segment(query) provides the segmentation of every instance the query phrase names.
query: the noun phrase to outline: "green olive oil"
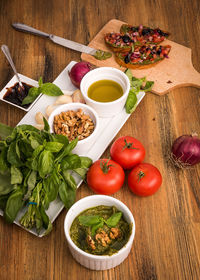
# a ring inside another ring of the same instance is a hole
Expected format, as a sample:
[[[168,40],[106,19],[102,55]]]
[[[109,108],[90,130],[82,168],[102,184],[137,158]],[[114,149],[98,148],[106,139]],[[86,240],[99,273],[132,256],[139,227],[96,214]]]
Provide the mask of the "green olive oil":
[[[102,80],[95,82],[89,87],[88,92],[88,97],[98,102],[111,102],[116,100],[120,98],[123,94],[123,90],[121,86],[117,82],[110,80]]]

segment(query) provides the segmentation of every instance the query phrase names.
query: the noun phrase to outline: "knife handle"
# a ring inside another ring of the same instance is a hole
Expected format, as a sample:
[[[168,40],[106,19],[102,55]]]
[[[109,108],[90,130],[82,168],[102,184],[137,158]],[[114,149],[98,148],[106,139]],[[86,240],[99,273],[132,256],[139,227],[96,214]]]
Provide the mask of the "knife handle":
[[[26,32],[31,33],[35,35],[43,36],[44,37],[49,38],[50,35],[44,32],[38,30],[34,28],[24,24],[20,23],[13,23],[12,25],[16,30]]]

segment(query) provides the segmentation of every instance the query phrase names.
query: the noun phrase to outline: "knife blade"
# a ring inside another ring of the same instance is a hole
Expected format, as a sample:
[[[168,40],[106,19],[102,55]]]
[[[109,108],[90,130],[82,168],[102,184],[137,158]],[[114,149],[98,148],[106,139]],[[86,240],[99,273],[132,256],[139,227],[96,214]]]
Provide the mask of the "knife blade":
[[[71,49],[77,51],[85,53],[92,55],[95,55],[98,50],[73,41],[51,34],[46,33],[42,31],[36,29],[25,24],[19,23],[13,23],[12,25],[16,30],[25,32],[44,37],[49,39],[55,43]]]

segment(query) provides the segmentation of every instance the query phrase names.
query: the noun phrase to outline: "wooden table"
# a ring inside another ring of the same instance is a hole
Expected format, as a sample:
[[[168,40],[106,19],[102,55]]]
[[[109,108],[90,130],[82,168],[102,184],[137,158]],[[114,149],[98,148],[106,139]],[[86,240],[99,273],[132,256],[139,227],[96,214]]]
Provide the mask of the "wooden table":
[[[156,165],[161,171],[163,178],[162,188],[152,197],[141,198],[133,195],[128,189],[127,183],[113,196],[119,199],[129,207],[134,216],[136,223],[136,234],[131,252],[127,259],[119,266],[113,269],[101,272],[91,271],[78,264],[72,257],[67,246],[63,229],[63,223],[67,211],[63,210],[54,223],[53,231],[46,237],[40,239],[17,226],[6,224],[1,216],[0,221],[0,280],[45,279],[110,279],[145,279],[168,279],[173,280],[182,279],[200,279],[200,164],[191,169],[183,170],[175,168],[169,160],[170,148],[173,140],[180,135],[195,132],[200,133],[200,90],[189,87],[174,90],[161,97],[148,93],[139,106],[120,131],[116,137],[127,135],[131,135],[141,140],[146,149],[146,161]],[[41,76],[47,81],[53,81],[68,63],[72,60],[80,61],[80,54],[52,43],[42,38],[18,32],[11,28],[11,22],[23,22],[36,28],[85,44],[89,42],[109,19],[116,18],[137,25],[141,23],[148,26],[157,26],[171,32],[171,40],[191,48],[194,67],[200,72],[199,60],[200,56],[200,4],[198,0],[184,0],[180,1],[166,0],[147,1],[143,0],[120,0],[116,1],[70,0],[31,0],[0,0],[0,43],[8,45],[19,73],[23,74],[36,80]],[[14,127],[24,115],[25,112],[0,102],[0,121]],[[9,80],[14,75],[2,53],[0,53],[0,85],[1,89]],[[82,184],[77,193],[77,199],[93,194],[86,185]],[[108,147],[103,156],[108,157],[110,152]]]

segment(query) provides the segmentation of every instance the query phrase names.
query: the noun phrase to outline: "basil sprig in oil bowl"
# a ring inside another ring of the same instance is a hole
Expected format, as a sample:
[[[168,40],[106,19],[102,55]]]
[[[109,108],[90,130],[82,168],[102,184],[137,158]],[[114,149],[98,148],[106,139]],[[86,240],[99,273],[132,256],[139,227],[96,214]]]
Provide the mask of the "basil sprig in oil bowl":
[[[125,204],[113,197],[101,195],[93,195],[84,198],[75,203],[68,212],[65,218],[64,229],[69,248],[73,256],[77,262],[86,267],[93,270],[104,270],[112,268],[122,263],[129,253],[131,249],[135,233],[135,222],[132,214]]]

